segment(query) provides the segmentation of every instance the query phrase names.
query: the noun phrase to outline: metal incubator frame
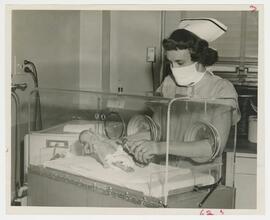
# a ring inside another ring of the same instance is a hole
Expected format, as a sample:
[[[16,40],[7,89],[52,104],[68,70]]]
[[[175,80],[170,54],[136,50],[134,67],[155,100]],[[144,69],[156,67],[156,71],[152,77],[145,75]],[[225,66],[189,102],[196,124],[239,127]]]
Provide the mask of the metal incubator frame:
[[[166,128],[167,126],[166,135],[166,152],[165,175],[164,193],[163,197],[164,199],[162,207],[167,207],[168,203],[168,198],[169,194],[168,187],[168,180],[169,164],[170,134],[170,129],[171,109],[173,104],[178,101],[204,101],[205,108],[205,112],[207,112],[207,103],[210,101],[230,99],[236,101],[235,99],[229,98],[202,99],[195,99],[188,96],[175,98],[169,100],[169,99],[161,97],[149,96],[144,96],[138,95],[113,93],[105,92],[92,91],[72,90],[59,89],[41,88],[36,88],[29,93],[28,108],[28,132],[30,135],[31,131],[31,96],[43,92],[53,92],[64,93],[83,94],[87,94],[89,93],[99,95],[105,95],[119,97],[124,97],[143,98],[146,100],[151,100],[155,99],[160,100],[164,100],[168,101],[167,115],[167,119]],[[234,134],[233,147],[234,159],[236,153],[237,131],[237,122],[234,126]],[[30,167],[30,152],[26,152],[27,156],[27,162],[25,170],[27,173],[27,169]],[[234,187],[235,165],[235,161],[233,161],[233,185]],[[28,140],[30,144],[30,136],[28,136]]]

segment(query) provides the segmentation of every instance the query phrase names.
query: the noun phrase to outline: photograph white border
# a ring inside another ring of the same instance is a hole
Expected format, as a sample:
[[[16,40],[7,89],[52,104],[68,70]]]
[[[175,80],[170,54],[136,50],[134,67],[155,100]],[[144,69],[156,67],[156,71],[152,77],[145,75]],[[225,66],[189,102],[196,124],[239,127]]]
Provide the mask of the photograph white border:
[[[97,5],[99,4],[91,5],[80,5],[76,4],[68,5],[56,5],[48,3],[50,4],[39,5],[27,4],[20,5],[18,4],[13,5],[5,4],[5,23],[6,27],[5,32],[6,37],[5,46],[5,74],[4,86],[6,95],[5,97],[6,125],[5,135],[6,139],[6,145],[5,154],[7,157],[5,172],[10,170],[10,147],[10,123],[11,121],[9,113],[11,109],[9,96],[11,81],[10,75],[11,69],[11,59],[7,59],[11,56],[11,18],[10,14],[11,10],[19,9],[23,10],[30,9],[34,10],[38,9],[51,10],[204,10],[228,10],[232,11],[241,10],[251,10],[250,5],[252,4],[222,4],[216,5],[212,4],[204,5],[180,4],[160,4],[136,5],[138,4],[128,5]],[[180,215],[193,214],[198,215],[200,210],[198,209],[137,209],[121,208],[83,208],[63,207],[59,208],[53,207],[12,207],[6,204],[6,210],[8,213],[27,214],[54,214],[58,213],[73,214],[102,214],[106,213],[115,214],[156,214],[161,215],[166,214]],[[264,183],[265,173],[265,134],[265,116],[264,112],[265,106],[265,96],[264,92],[266,79],[264,74],[259,74],[258,79],[259,114],[258,121],[258,128],[260,128],[258,135],[258,151],[257,156],[258,160],[257,171],[257,177],[258,181],[257,187],[258,191],[257,196],[258,210],[226,210],[226,215],[237,214],[245,215],[264,214],[264,203],[265,187]],[[259,67],[258,71],[264,73],[264,26],[264,6],[261,4],[255,4],[260,13],[259,18],[259,54],[258,63]],[[10,185],[8,181],[10,176],[8,171],[5,182],[6,184],[6,194],[8,199],[10,189]]]

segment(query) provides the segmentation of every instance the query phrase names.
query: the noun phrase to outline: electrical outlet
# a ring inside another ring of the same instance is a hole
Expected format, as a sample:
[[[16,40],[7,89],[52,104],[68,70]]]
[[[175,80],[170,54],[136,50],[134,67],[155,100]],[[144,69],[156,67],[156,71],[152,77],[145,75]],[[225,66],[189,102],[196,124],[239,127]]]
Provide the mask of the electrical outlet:
[[[24,65],[22,63],[18,62],[17,58],[15,55],[13,58],[13,75],[22,74],[24,73]]]
[[[16,66],[17,70],[16,68],[16,74],[23,74],[24,72],[23,67],[24,69],[24,65],[19,63],[18,62]]]
[[[146,61],[149,62],[155,62],[155,47],[148,47],[147,50],[147,54]]]

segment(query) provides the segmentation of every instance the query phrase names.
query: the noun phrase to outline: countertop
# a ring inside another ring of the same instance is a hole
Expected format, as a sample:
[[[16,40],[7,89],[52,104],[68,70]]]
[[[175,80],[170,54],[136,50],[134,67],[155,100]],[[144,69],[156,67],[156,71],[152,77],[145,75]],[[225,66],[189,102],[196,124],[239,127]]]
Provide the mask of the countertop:
[[[254,143],[250,142],[246,136],[241,136],[237,138],[236,152],[239,153],[246,153],[257,154],[257,143]],[[229,137],[228,141],[224,150],[226,152],[232,152],[233,150],[233,145],[234,141],[233,138],[231,138]]]

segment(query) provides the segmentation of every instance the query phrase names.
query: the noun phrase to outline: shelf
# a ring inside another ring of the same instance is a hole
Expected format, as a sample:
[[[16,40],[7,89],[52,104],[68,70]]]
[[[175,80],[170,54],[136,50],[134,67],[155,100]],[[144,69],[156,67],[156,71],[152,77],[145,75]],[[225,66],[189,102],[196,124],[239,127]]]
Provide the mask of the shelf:
[[[236,150],[237,153],[246,153],[257,154],[257,143],[252,143],[248,141],[247,137],[238,137],[237,141]],[[231,138],[229,138],[226,146],[224,150],[226,152],[232,152],[233,150],[233,139]]]

